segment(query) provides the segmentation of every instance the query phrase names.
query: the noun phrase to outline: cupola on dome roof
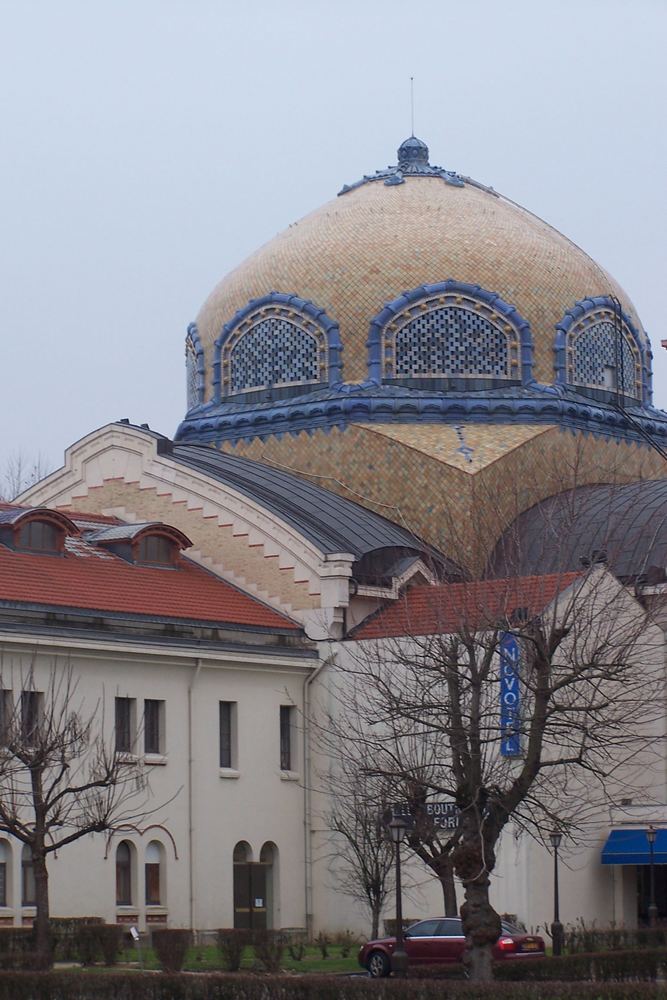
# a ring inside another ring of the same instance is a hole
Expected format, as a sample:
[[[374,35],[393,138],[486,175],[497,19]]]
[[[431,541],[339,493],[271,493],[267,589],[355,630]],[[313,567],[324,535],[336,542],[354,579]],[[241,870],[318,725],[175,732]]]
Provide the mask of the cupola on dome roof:
[[[413,135],[401,144],[398,150],[398,159],[399,165],[412,160],[428,163],[429,155],[428,145],[424,142]]]
[[[578,246],[532,213],[473,179],[430,163],[428,145],[412,135],[397,148],[397,163],[342,188],[339,196],[285,230],[243,262],[214,288],[187,334],[188,413],[176,436],[185,441],[233,440],[259,433],[256,424],[278,431],[341,424],[340,405],[328,417],[329,400],[355,396],[355,419],[421,420],[427,406],[430,421],[457,421],[473,399],[485,409],[485,420],[499,420],[498,399],[520,401],[523,418],[538,419],[546,399],[552,423],[554,398],[573,397],[561,413],[578,426],[605,428],[606,408],[618,400],[651,421],[651,432],[663,433],[666,427],[651,409],[651,351],[635,309],[622,287]]]

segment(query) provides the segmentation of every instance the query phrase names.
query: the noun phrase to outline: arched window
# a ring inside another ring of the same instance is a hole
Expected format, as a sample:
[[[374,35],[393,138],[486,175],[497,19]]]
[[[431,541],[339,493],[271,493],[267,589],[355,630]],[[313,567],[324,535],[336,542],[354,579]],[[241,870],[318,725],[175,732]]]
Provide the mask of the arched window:
[[[256,888],[253,876],[258,867],[253,862],[252,850],[248,842],[240,841],[235,846],[233,852],[233,890],[234,928],[256,928],[258,925],[255,919],[254,908],[255,897],[253,893]]]
[[[23,845],[21,858],[22,880],[22,906],[34,906],[36,903],[36,892],[34,866],[32,851],[29,845]]]
[[[252,850],[248,842],[244,841],[240,841],[235,846],[233,852],[233,864],[240,864],[252,862]]]
[[[624,326],[614,322],[614,317],[606,310],[599,310],[584,317],[569,330],[567,340],[567,379],[569,384],[591,389],[604,389],[637,399],[642,399],[641,360],[638,348],[631,334]]]
[[[161,535],[155,534],[147,534],[140,539],[137,548],[136,561],[153,565],[157,564],[162,565],[172,565],[175,561],[175,545],[173,540]]]
[[[477,387],[484,388],[529,380],[532,348],[529,326],[512,307],[495,295],[475,286],[448,281],[407,292],[386,306],[371,323],[369,338],[369,374],[371,378],[425,386],[449,389]]]
[[[191,323],[188,327],[185,343],[186,385],[186,403],[188,411],[204,401],[204,391],[205,387],[204,380],[205,373],[204,362],[204,355],[199,336],[197,327],[195,323]]]
[[[650,373],[640,337],[627,315],[619,310],[615,301],[607,297],[596,297],[581,301],[565,314],[565,318],[557,327],[556,350],[556,365],[557,379],[590,395],[603,397],[609,394],[618,394],[641,402],[647,401]]]
[[[164,862],[165,854],[163,846],[157,841],[151,841],[146,848],[145,863],[145,899],[146,905],[165,905],[165,894],[164,877],[165,867]]]
[[[118,846],[116,852],[116,904],[120,906],[133,906],[133,887],[134,849],[132,844],[127,841],[121,841]]]
[[[216,343],[215,378],[216,389],[220,399],[259,392],[270,393],[272,397],[296,395],[321,385],[333,385],[340,381],[341,347],[337,325],[312,303],[291,295],[274,292],[261,299],[253,300],[226,325]]]
[[[60,551],[62,547],[63,532],[61,528],[43,520],[31,520],[19,527],[17,542],[17,547],[34,551],[55,553]]]
[[[260,863],[264,869],[265,904],[266,914],[266,925],[269,929],[280,925],[279,914],[279,884],[278,847],[272,842],[265,842],[260,851]]]
[[[0,907],[6,907],[10,905],[11,889],[10,885],[11,869],[11,845],[5,840],[0,840]]]

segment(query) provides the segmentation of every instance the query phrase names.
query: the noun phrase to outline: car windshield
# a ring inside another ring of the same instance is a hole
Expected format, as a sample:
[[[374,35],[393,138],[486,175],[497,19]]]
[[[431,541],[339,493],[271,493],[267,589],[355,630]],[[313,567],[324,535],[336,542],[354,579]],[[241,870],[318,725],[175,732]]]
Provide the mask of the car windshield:
[[[505,920],[501,921],[502,931],[504,934],[515,935],[521,935],[525,934],[525,930]]]

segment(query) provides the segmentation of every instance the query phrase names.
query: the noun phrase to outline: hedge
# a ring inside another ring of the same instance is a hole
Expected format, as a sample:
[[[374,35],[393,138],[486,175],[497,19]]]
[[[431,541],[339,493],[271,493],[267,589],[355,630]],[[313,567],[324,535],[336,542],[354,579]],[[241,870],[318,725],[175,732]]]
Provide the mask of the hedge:
[[[656,1000],[664,995],[656,984],[639,982],[630,984],[607,983],[585,984],[559,983],[499,983],[479,984],[430,982],[422,980],[375,980],[342,976],[258,976],[182,974],[53,972],[49,973],[5,973],[0,973],[0,1000],[94,1000],[437,1000],[574,1000]]]
[[[602,928],[588,927],[581,921],[576,925],[566,927],[563,940],[563,952],[568,954],[583,953],[589,954],[612,950],[655,949],[667,947],[667,927],[629,929],[623,928]]]
[[[494,974],[497,980],[542,982],[551,981],[571,982],[592,980],[596,982],[654,981],[661,970],[667,976],[667,949],[654,950],[614,951],[586,955],[578,954],[532,960],[499,962],[494,965]]]

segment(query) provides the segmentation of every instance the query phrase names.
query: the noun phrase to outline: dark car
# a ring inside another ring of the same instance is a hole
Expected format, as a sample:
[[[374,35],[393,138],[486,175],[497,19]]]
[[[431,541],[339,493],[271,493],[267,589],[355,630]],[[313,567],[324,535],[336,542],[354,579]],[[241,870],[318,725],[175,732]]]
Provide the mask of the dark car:
[[[457,918],[438,918],[420,921],[410,926],[404,933],[404,946],[410,965],[458,963],[462,961],[465,943],[461,920]],[[539,936],[527,934],[503,920],[501,934],[493,948],[493,960],[520,959],[544,957],[545,952],[544,940]],[[372,977],[387,976],[391,969],[391,957],[396,947],[396,937],[389,937],[368,942],[361,947],[358,958],[360,965],[368,970]]]

